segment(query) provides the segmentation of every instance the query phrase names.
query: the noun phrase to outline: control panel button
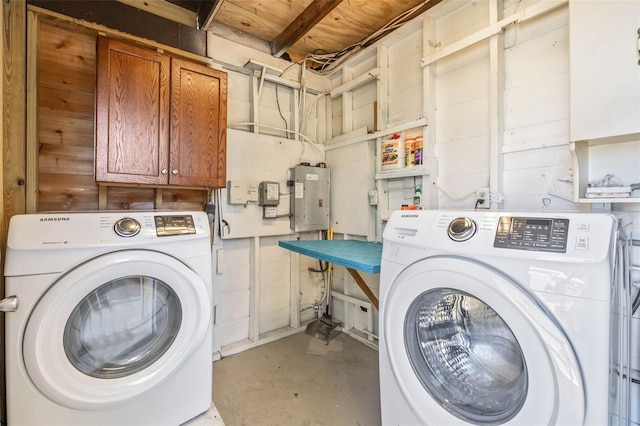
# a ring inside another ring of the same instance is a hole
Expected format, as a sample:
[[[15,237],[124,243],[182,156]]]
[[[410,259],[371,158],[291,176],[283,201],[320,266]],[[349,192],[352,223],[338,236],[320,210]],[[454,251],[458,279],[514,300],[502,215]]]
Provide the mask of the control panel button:
[[[477,228],[475,223],[472,219],[464,217],[459,217],[450,222],[447,230],[449,237],[453,240],[458,242],[465,241],[471,238],[475,233]]]
[[[586,223],[581,223],[577,225],[577,231],[582,232],[588,232],[590,229],[590,225]]]
[[[116,234],[122,237],[132,237],[136,235],[140,232],[141,228],[140,224],[137,220],[128,217],[120,219],[116,222],[114,226],[114,230]]]
[[[576,241],[576,250],[588,250],[589,240],[589,238],[587,237],[578,237]]]

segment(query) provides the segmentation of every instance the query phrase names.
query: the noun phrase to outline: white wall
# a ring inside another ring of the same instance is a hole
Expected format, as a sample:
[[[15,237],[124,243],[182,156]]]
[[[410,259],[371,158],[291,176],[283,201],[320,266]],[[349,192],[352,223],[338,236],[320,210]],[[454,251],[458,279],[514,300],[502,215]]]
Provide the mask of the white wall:
[[[430,13],[366,50],[325,80],[328,87],[335,88],[374,70],[379,73],[377,78],[334,98],[324,96],[314,112],[316,128],[326,132],[327,157],[341,172],[334,175],[332,200],[343,204],[370,191],[376,167],[370,163],[373,144],[378,143],[372,134],[420,119],[426,119],[425,151],[436,166],[435,186],[424,189],[436,192],[434,208],[474,208],[476,187],[488,187],[504,196],[504,202],[490,207],[505,210],[591,210],[592,205],[573,202],[571,179],[574,173],[569,140],[569,21],[567,4],[548,2],[506,0],[503,10],[491,11],[490,7],[501,2],[446,1],[432,9]],[[616,147],[605,146],[594,148],[589,160],[589,177],[613,172],[627,184],[640,181],[637,164],[640,159],[640,141]],[[534,18],[506,26],[495,38],[482,38],[465,46],[464,41],[475,36],[498,20],[540,3],[557,7]],[[372,207],[361,204],[357,215],[366,216],[367,224],[351,220],[335,224],[347,238],[369,239],[382,237],[376,232],[375,215],[365,215]],[[366,299],[345,271],[337,268],[334,288],[359,298]],[[341,305],[335,308],[335,316],[364,328],[365,317],[361,313],[347,310]],[[273,105],[275,95],[267,92],[261,101],[262,115],[273,124],[278,121]],[[639,233],[640,208],[639,204],[614,205],[614,209],[627,211],[636,219],[633,236]],[[249,112],[247,93],[230,90],[230,95],[242,98],[234,101],[242,115]],[[415,185],[413,177],[390,181],[389,188],[402,195],[406,186]],[[455,50],[424,67],[421,60],[448,49]],[[365,134],[348,144],[339,138],[346,134],[356,133],[362,128]],[[636,342],[640,342],[640,314],[636,314],[632,329]],[[335,217],[344,220],[350,206],[334,205]],[[636,349],[633,356],[636,377],[640,376],[640,355]],[[377,276],[366,276],[365,280],[377,292]],[[404,197],[388,195],[390,203],[401,204]],[[640,257],[637,246],[632,253],[633,263],[640,264]],[[367,165],[357,164],[359,148],[363,159]],[[231,171],[243,164],[228,164]],[[350,167],[358,176],[354,178],[347,171]]]
[[[216,259],[214,285],[218,287],[219,301],[217,326],[223,353],[253,346],[266,338],[271,338],[270,333],[281,329],[288,333],[297,326],[296,309],[302,321],[311,319],[316,311],[303,309],[313,305],[323,287],[321,275],[305,273],[307,268],[316,266],[313,259],[302,257],[300,263],[299,282],[292,283],[292,258],[290,252],[279,247],[278,241],[299,238],[317,238],[317,233],[295,234],[291,231],[289,216],[291,196],[291,188],[287,186],[290,168],[304,161],[315,163],[324,160],[324,146],[305,141],[258,134],[229,128],[227,135],[228,180],[246,182],[257,187],[262,180],[280,183],[280,203],[277,208],[278,218],[264,219],[262,207],[255,201],[250,201],[245,204],[228,204],[228,189],[221,190],[219,194],[219,219],[225,221],[215,245]]]
[[[565,4],[538,17],[508,26],[499,42],[494,39],[481,39],[437,60],[429,66],[433,81],[424,80],[424,96],[435,103],[433,110],[427,109],[427,118],[437,163],[438,208],[474,208],[476,187],[488,187],[504,196],[504,202],[491,208],[529,211],[550,210],[590,211],[592,206],[573,202],[573,187],[569,181],[574,173],[570,150],[569,129],[569,24],[568,8]],[[463,40],[490,25],[489,2],[460,2],[445,13],[434,9],[434,18],[425,25],[425,46],[437,46],[436,51],[460,44]],[[639,182],[640,143],[630,142],[625,144],[596,146],[590,151],[588,176],[597,177],[613,172],[624,185]],[[640,377],[640,312],[632,319],[633,350],[632,359],[633,377]],[[635,219],[634,235],[638,235],[639,204],[613,205],[614,209],[629,211]],[[640,423],[640,386],[633,385],[633,420]],[[505,2],[504,17],[537,2]],[[388,88],[395,87],[394,80],[409,81],[421,72],[393,74],[389,72]],[[640,250],[636,246],[632,251],[632,263],[640,265]],[[407,37],[396,44],[404,46],[415,38]],[[405,115],[406,122],[415,118],[410,115]],[[403,69],[413,69],[405,63]]]
[[[570,164],[568,128],[568,48],[568,8],[564,6],[547,14],[543,18],[531,20],[509,26],[504,32],[504,49],[493,53],[498,59],[491,58],[490,41],[485,40],[468,47],[435,63],[436,83],[436,152],[439,167],[438,182],[439,187],[438,208],[474,208],[476,187],[490,186],[505,197],[501,210],[556,210],[577,209],[581,207],[548,192],[560,172],[558,168]],[[478,4],[474,3],[458,9],[435,22],[437,43],[447,46],[477,30],[483,24],[488,25],[488,16]],[[500,110],[491,110],[491,80],[501,83],[502,75],[491,74],[490,63],[491,59],[499,61],[499,70],[504,73],[503,90],[497,93]],[[504,133],[491,135],[490,120],[497,120]],[[502,154],[491,150],[491,138],[498,140]],[[491,181],[492,172],[497,173],[498,181]],[[492,170],[492,164],[497,166],[499,170]]]

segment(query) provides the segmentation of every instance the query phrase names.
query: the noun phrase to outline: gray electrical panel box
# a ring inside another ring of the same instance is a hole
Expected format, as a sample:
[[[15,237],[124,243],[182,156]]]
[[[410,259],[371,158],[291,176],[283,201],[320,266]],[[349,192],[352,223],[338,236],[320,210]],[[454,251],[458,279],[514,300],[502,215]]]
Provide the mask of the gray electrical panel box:
[[[270,182],[264,181],[259,183],[259,206],[278,206],[280,199],[280,188],[279,183],[275,182]]]
[[[291,178],[293,186],[292,190],[291,207],[291,229],[295,232],[299,232],[321,230],[329,229],[330,169],[323,167],[319,167],[299,165],[291,169]]]

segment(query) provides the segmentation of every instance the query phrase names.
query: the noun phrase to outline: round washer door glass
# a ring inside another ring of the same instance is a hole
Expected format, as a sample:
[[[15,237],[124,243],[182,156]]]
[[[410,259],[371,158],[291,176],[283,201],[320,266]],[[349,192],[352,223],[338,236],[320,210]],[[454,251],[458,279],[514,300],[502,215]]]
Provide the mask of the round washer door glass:
[[[25,368],[31,380],[41,393],[62,406],[80,410],[108,410],[130,402],[154,390],[164,381],[176,374],[195,352],[204,347],[207,352],[211,346],[211,300],[209,286],[202,277],[180,260],[158,252],[143,250],[124,250],[104,254],[79,265],[58,278],[41,297],[33,308],[25,328],[22,347]]]
[[[163,355],[172,344],[179,330],[182,318],[182,310],[180,302],[174,290],[161,280],[146,276],[130,276],[113,280],[97,288],[80,301],[71,314],[64,329],[64,349],[69,362],[82,373],[99,378],[114,378],[128,376],[144,369]]]
[[[421,383],[431,396],[454,415],[465,421],[477,424],[482,423],[500,424],[508,421],[518,413],[526,400],[528,383],[527,368],[522,350],[514,335],[503,319],[489,306],[477,298],[459,290],[437,288],[422,293],[410,306],[405,317],[405,345],[412,366]]]

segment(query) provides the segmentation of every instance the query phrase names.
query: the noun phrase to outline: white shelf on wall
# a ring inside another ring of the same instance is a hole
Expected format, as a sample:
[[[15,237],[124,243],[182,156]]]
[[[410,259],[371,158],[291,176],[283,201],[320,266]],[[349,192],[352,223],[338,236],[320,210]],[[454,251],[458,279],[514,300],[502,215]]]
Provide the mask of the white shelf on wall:
[[[415,167],[407,167],[395,170],[381,171],[375,174],[375,180],[391,179],[395,179],[409,177],[423,176],[432,174],[430,168],[417,166]]]
[[[615,173],[615,169],[622,170],[637,170],[636,164],[640,157],[638,150],[640,143],[640,134],[627,135],[588,140],[570,142],[570,151],[573,159],[574,185],[574,202],[595,204],[606,203],[640,203],[640,197],[633,197],[636,193],[631,193],[632,197],[585,198],[586,189],[591,181],[602,178],[607,173]],[[624,184],[629,185],[640,181],[640,175],[626,177]],[[593,154],[593,149],[600,149],[598,156]],[[605,173],[604,168],[606,164],[609,168]],[[595,173],[594,169],[601,169]],[[604,158],[604,154],[609,158]]]
[[[421,119],[414,122],[405,123],[376,133],[376,157],[377,161],[375,177],[376,183],[376,189],[378,197],[376,217],[376,237],[381,241],[384,226],[392,210],[401,208],[400,204],[390,202],[389,192],[391,186],[397,184],[397,180],[409,178],[420,178],[419,182],[415,179],[413,184],[421,187],[422,193],[421,208],[430,209],[437,205],[436,179],[437,175],[437,163],[428,146],[429,141],[425,140],[423,147],[423,158],[424,164],[420,165],[393,169],[382,170],[381,163],[381,142],[384,137],[404,131],[413,131],[417,134],[422,134],[426,137],[427,124],[425,119]]]
[[[369,135],[369,139],[383,138],[384,137],[407,130],[413,129],[421,127],[427,126],[427,122],[426,118],[421,118],[414,121],[410,122],[403,123],[396,125],[390,127],[386,129],[378,131]]]
[[[408,130],[417,129],[421,129],[421,134],[425,133],[425,129],[427,125],[427,121],[424,117],[415,121],[404,123],[370,134],[369,137],[376,140],[376,156],[378,160],[375,177],[376,180],[393,179],[430,175],[431,173],[430,167],[427,167],[426,164],[410,167],[404,167],[396,169],[382,170],[380,160],[381,156],[380,145],[384,138],[395,133],[400,133]],[[427,150],[425,145],[423,151],[426,156]]]
[[[640,197],[619,198],[615,198],[579,198],[578,201],[580,203],[602,204],[603,203],[640,203]]]

